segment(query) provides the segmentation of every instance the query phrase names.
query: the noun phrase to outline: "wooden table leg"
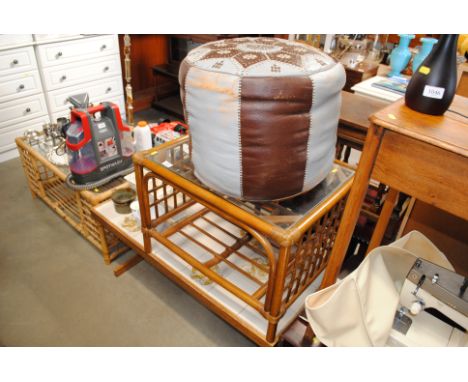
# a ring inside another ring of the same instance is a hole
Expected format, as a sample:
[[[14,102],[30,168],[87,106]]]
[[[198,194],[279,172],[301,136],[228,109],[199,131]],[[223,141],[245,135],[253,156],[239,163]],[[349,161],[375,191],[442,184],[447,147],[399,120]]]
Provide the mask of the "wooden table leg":
[[[351,148],[350,146],[346,146],[345,152],[343,160],[345,163],[349,163],[349,159],[351,152]]]
[[[365,197],[377,154],[383,137],[383,128],[372,123],[369,128],[361,157],[347,201],[340,226],[337,233],[331,256],[321,285],[321,289],[331,285],[335,282],[341,267],[361,210],[361,207]]]
[[[379,217],[370,241],[367,251],[366,255],[373,249],[379,246],[383,238],[394,208],[398,201],[399,193],[396,189],[390,188],[387,195]]]
[[[124,273],[132,268],[143,260],[143,259],[144,258],[137,254],[133,255],[129,260],[115,268],[113,272],[116,277],[118,277]]]

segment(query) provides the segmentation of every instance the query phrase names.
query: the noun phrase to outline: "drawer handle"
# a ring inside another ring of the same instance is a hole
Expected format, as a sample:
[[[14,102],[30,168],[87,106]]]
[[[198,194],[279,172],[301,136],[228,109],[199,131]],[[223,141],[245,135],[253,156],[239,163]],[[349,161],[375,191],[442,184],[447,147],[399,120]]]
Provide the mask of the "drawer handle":
[[[63,75],[60,79],[61,82],[65,81],[67,79],[66,75]]]
[[[28,106],[25,110],[26,113],[30,113],[31,112],[31,108],[29,107]]]
[[[15,59],[12,61],[12,65],[16,65],[20,62],[16,59]]]
[[[110,69],[109,66],[105,66],[107,67],[104,67],[104,72],[106,72]]]
[[[25,88],[24,84],[20,84],[18,88],[19,90],[23,90]]]
[[[101,50],[105,50],[107,47],[106,43],[105,45],[104,43],[101,47]]]
[[[56,55],[57,58],[61,57],[63,54],[60,50]]]
[[[112,91],[112,89],[113,88],[109,87],[106,89],[106,93],[108,93]]]

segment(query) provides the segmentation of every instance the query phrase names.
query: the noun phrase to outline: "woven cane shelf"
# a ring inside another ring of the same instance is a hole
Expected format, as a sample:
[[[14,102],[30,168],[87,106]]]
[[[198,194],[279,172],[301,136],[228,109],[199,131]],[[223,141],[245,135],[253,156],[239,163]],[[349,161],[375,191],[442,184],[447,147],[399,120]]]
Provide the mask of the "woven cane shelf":
[[[185,137],[148,151],[134,155],[136,183],[140,204],[142,233],[136,233],[132,240],[139,248],[138,252],[160,270],[257,343],[263,345],[274,345],[282,332],[301,309],[306,295],[318,289],[328,262],[354,172],[346,166],[337,162],[325,180],[310,192],[282,202],[251,203],[219,194],[208,188],[194,177],[189,139]],[[95,208],[103,221],[106,207],[110,213],[109,202]]]
[[[43,201],[62,218],[103,253],[104,260],[107,265],[118,256],[128,250],[117,238],[112,232],[103,229],[102,225],[97,221],[91,211],[92,207],[110,198],[114,189],[128,187],[128,183],[121,178],[102,186],[98,190],[88,191],[74,191],[66,185],[65,181],[69,168],[56,166],[46,159],[46,152],[43,144],[29,145],[21,136],[15,140],[28,184],[33,198],[38,197]]]

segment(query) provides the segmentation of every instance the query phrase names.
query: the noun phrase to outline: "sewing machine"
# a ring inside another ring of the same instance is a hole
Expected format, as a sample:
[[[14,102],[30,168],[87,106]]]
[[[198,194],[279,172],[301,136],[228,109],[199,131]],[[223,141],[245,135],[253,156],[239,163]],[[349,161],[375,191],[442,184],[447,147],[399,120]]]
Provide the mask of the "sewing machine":
[[[407,275],[401,291],[399,308],[395,315],[394,323],[386,346],[468,346],[468,335],[466,331],[468,327],[468,293],[465,293],[468,283],[468,279],[451,271],[424,260],[418,258]]]

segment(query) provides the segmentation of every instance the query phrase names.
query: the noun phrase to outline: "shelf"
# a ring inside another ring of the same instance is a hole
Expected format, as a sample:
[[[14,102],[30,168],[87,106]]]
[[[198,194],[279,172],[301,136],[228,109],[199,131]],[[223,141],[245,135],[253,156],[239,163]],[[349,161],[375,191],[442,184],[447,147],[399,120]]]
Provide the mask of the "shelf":
[[[158,100],[154,100],[152,103],[152,107],[156,109],[172,115],[181,120],[184,121],[183,108],[182,103],[178,94],[177,95],[166,97],[162,99]]]
[[[153,67],[153,75],[157,75],[158,74],[166,76],[171,78],[175,80],[178,80],[179,67],[179,64],[174,63],[170,64],[157,65]]]
[[[239,228],[197,203],[187,209],[179,217],[173,218],[162,227],[162,231],[167,230],[176,225],[186,225],[169,236],[172,242],[201,261],[208,261],[213,258],[212,252],[222,253],[225,247],[222,243],[228,243],[230,247],[235,241],[234,237],[239,237],[241,233]],[[213,282],[203,285],[203,279],[193,275],[193,268],[179,256],[154,239],[151,242],[153,250],[149,257],[155,262],[191,288],[196,290],[202,296],[226,312],[234,319],[242,322],[244,326],[257,333],[261,338],[266,336],[268,321],[261,314],[221,286]],[[261,256],[253,241],[232,252],[237,254],[230,258],[236,266],[232,267],[225,262],[218,264],[216,272],[248,293],[254,294],[258,289],[258,283],[244,273],[250,272],[238,271],[239,267],[250,268],[253,260]],[[139,231],[133,232],[125,228],[122,224],[127,215],[118,214],[113,207],[113,202],[109,200],[94,208],[94,212],[111,227],[113,231],[125,236],[140,251],[144,251],[143,234]],[[323,275],[323,271],[302,293],[288,309],[279,322],[278,332],[284,331],[295,318],[303,308],[305,297],[318,289]],[[186,219],[198,213],[202,213],[196,220]],[[204,234],[193,226],[204,227]],[[260,297],[259,301],[264,301],[264,297]],[[189,234],[188,238],[184,233]]]

